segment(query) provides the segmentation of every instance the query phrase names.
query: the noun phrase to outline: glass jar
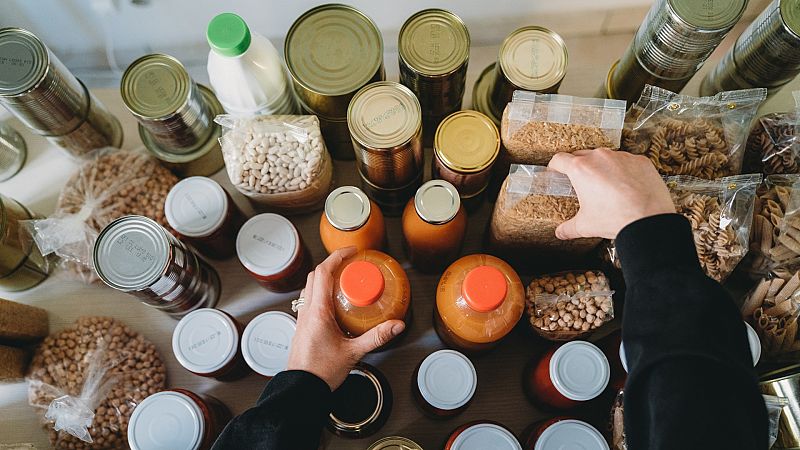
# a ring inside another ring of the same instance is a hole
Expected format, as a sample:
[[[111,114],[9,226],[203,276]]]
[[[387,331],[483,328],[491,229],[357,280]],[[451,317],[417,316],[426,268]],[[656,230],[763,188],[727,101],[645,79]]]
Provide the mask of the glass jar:
[[[205,256],[216,259],[224,259],[235,255],[235,237],[244,220],[244,216],[226,191],[216,181],[205,177],[197,176],[184,179],[173,186],[166,198],[164,212],[169,225],[186,241]]]
[[[369,249],[380,250],[386,246],[386,237],[384,217],[379,207],[371,201],[363,191],[353,186],[342,186],[331,192],[326,199],[324,211],[320,219],[320,235],[323,245],[328,253],[332,253],[338,249],[352,246],[360,251]]]
[[[567,417],[557,417],[533,424],[524,431],[522,440],[524,450],[554,450],[572,448],[584,450],[609,450],[609,446],[602,434],[590,424],[579,420]]]
[[[268,311],[254,318],[245,328],[242,338],[242,352],[247,365],[254,371],[263,377],[270,378],[282,371],[286,370],[292,339],[296,330],[296,319],[287,313],[276,311]]]
[[[242,326],[233,317],[221,310],[210,308],[203,308],[192,312],[183,317],[174,330],[172,337],[172,349],[177,361],[187,370],[202,377],[215,378],[221,381],[232,381],[240,378],[247,374],[247,367],[242,356],[241,342]]]
[[[525,390],[531,400],[537,405],[545,409],[562,410],[573,408],[600,395],[608,385],[610,377],[610,368],[608,360],[601,350],[593,344],[583,341],[574,341],[558,346],[553,346],[537,359],[533,360],[526,369],[524,379]]]
[[[467,221],[466,213],[461,205],[459,193],[453,185],[443,180],[431,180],[421,186],[413,199],[408,202],[402,216],[403,241],[406,252],[413,266],[422,272],[439,272],[458,258],[466,231]]]
[[[240,228],[236,242],[236,249],[238,257],[245,270],[264,287],[273,292],[284,293],[301,289],[305,284],[308,273],[312,270],[312,258],[296,228],[289,220],[282,216],[270,213],[264,213],[251,218]]]
[[[0,182],[8,180],[17,174],[23,166],[27,158],[27,146],[21,134],[13,128],[0,122]]]
[[[95,242],[93,253],[93,265],[98,275],[108,286],[139,298],[144,303],[161,310],[177,319],[197,309],[214,307],[218,301],[221,289],[218,274],[203,258],[199,257],[160,225],[148,217],[131,215],[117,219],[104,228]]]
[[[366,250],[359,252],[345,260],[334,274],[334,306],[336,319],[341,329],[350,337],[357,337],[385,321],[394,319],[405,320],[410,312],[411,288],[407,275],[398,262],[387,254],[374,250]]]
[[[207,395],[200,395],[184,389],[172,389],[152,394],[134,408],[129,420],[127,434],[131,450],[208,450],[231,418],[230,412],[219,400]]]
[[[423,450],[421,446],[415,442],[407,438],[398,436],[389,436],[381,439],[370,445],[367,450]]]
[[[518,276],[511,266],[496,257],[482,254],[464,256],[455,262],[444,272],[437,287],[436,304],[434,311],[434,328],[441,339],[449,346],[468,353],[474,353],[488,350],[492,348],[513,329],[522,316],[525,299],[524,287]]]
[[[510,430],[504,426],[498,423],[490,421],[474,421],[462,425],[452,432],[445,444],[444,450],[484,450],[488,449],[499,450],[523,450],[518,440]]]
[[[477,373],[473,364],[465,355],[453,350],[440,350],[429,355],[416,367],[412,380],[412,387],[417,403],[425,413],[434,418],[448,418],[458,415],[467,408],[473,397],[477,387]]]
[[[605,355],[609,362],[610,372],[610,378],[609,385],[615,390],[619,390],[623,388],[627,378],[627,368],[622,349],[621,331],[616,331],[611,334],[598,341],[597,345]]]
[[[21,221],[30,220],[39,218],[18,202],[0,194],[0,289],[7,291],[19,291],[28,289],[37,285],[47,278],[50,268],[50,258],[42,255],[38,247],[22,229]]]
[[[387,421],[391,412],[393,401],[392,391],[388,382],[384,375],[374,367],[361,361],[352,369],[344,382],[333,394],[333,406],[328,421],[328,429],[338,436],[346,438],[361,438],[369,436],[378,431]]]

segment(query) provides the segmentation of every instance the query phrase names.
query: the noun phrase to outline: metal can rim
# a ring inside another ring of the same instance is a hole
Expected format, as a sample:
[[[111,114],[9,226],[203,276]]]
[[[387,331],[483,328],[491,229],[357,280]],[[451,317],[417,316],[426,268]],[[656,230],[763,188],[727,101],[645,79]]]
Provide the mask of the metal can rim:
[[[569,59],[568,49],[564,40],[558,33],[545,27],[537,26],[525,26],[515,30],[506,37],[501,45],[498,55],[497,68],[498,75],[503,77],[512,85],[520,89],[536,91],[545,90],[559,84],[566,76]],[[537,83],[520,83],[519,80],[513,80],[510,76],[508,67],[504,67],[506,60],[504,54],[517,36],[530,31],[538,32],[550,37],[553,41],[561,50],[563,54],[563,61],[553,73],[551,76],[545,77]]]
[[[491,106],[491,87],[495,81],[496,77],[496,63],[490,63],[480,74],[473,85],[472,98],[472,108],[490,118],[498,128],[500,125],[500,119],[493,113]],[[480,93],[484,89],[485,88],[485,94],[482,99]],[[493,74],[495,76],[489,76]]]
[[[486,114],[473,110],[462,110],[449,115],[440,123],[435,135],[433,147],[435,156],[444,165],[454,171],[467,174],[480,172],[491,166],[495,161],[499,153],[501,140],[498,128]],[[480,164],[470,166],[457,163],[447,156],[442,148],[445,144],[440,142],[441,133],[445,126],[462,117],[469,117],[476,118],[485,124],[493,133],[495,141],[494,148]]]
[[[746,0],[738,0],[741,6],[738,13],[726,22],[724,24],[720,24],[718,28],[705,28],[700,25],[690,23],[688,19],[682,16],[673,3],[677,0],[666,0],[665,5],[672,14],[673,18],[680,23],[690,29],[695,28],[697,32],[705,33],[710,32],[721,31],[732,28],[740,20],[746,9],[748,1]]]
[[[34,46],[34,50],[40,51],[39,57],[42,58],[35,61],[40,65],[35,71],[36,76],[30,78],[36,81],[29,81],[24,84],[24,88],[12,94],[0,94],[0,98],[13,98],[26,95],[40,87],[50,72],[51,66],[50,52],[48,48],[40,38],[30,31],[26,29],[17,27],[5,27],[0,29],[0,35],[7,33],[17,33],[31,40],[29,42]]]
[[[398,56],[400,63],[405,65],[408,69],[421,76],[428,78],[437,78],[446,77],[463,69],[468,65],[471,43],[471,39],[468,28],[464,22],[459,16],[452,12],[441,8],[429,8],[417,12],[407,19],[401,27],[398,37]],[[438,13],[449,18],[452,21],[453,29],[460,28],[463,32],[465,39],[465,46],[457,52],[463,56],[459,60],[454,60],[455,62],[446,66],[449,70],[439,71],[425,71],[417,65],[413,64],[408,55],[404,56],[404,47],[403,42],[404,32],[407,32],[413,21],[423,15],[432,13]]]
[[[120,83],[120,95],[128,111],[138,119],[150,121],[158,121],[168,119],[181,109],[190,101],[191,87],[194,83],[182,63],[173,56],[161,53],[153,53],[138,58],[128,66],[122,76]],[[135,97],[132,77],[142,70],[141,64],[150,60],[160,60],[170,64],[175,69],[183,69],[179,72],[175,72],[178,88],[175,92],[173,100],[163,105],[158,109],[153,109],[148,115],[142,111],[140,102],[132,103]]]
[[[422,113],[420,104],[415,94],[407,87],[397,82],[391,81],[379,81],[367,85],[360,89],[353,97],[348,107],[347,116],[348,129],[350,130],[351,137],[355,141],[367,151],[395,149],[404,146],[413,140],[416,135],[420,134],[422,126]],[[357,109],[359,106],[358,101],[372,89],[382,88],[380,87],[388,87],[396,90],[403,95],[408,102],[405,106],[411,106],[414,110],[409,112],[408,123],[412,120],[416,125],[413,127],[406,125],[398,135],[393,139],[388,138],[382,141],[373,138],[371,143],[363,128],[353,126],[358,122],[353,118],[360,111]]]

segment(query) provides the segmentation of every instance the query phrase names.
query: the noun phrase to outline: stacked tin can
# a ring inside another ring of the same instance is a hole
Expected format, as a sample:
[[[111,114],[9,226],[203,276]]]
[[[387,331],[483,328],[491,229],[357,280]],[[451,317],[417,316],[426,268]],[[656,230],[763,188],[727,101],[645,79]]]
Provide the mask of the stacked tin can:
[[[16,28],[1,28],[0,33],[0,103],[36,134],[43,136],[75,157],[81,157],[96,149],[110,146],[118,147],[122,144],[123,135],[120,123],[57,58],[40,39],[27,30]]]
[[[450,114],[461,109],[464,94],[470,47],[470,37],[466,26],[460,18],[451,12],[440,9],[426,9],[415,14],[406,21],[400,30],[398,47],[399,55],[400,82],[411,90],[417,97],[420,103],[423,117],[423,137],[426,145],[432,145],[435,131],[441,121]]]
[[[607,98],[623,99],[632,102],[637,101],[646,83],[679,93],[741,17],[747,5],[747,0],[721,0],[709,1],[687,0],[659,0],[654,3],[630,45],[620,60],[611,67],[602,94]]]
[[[295,91],[305,114],[315,115],[319,118],[321,131],[328,149],[334,158],[352,160],[354,156],[347,124],[347,112],[350,101],[359,89],[372,82],[385,79],[382,37],[375,23],[361,11],[349,6],[337,4],[325,4],[309,10],[295,21],[288,32],[285,43],[284,56],[293,81]]]
[[[800,71],[800,2],[793,0],[773,0],[770,4],[746,30],[740,35],[735,44],[725,55],[719,64],[706,77],[701,85],[701,94],[707,96],[722,91],[744,89],[756,87],[766,87],[771,95],[794,78]]]
[[[560,35],[544,27],[530,26],[514,30],[502,43],[496,63],[489,66],[481,73],[473,88],[472,108],[490,117],[499,128],[503,111],[513,95],[513,91],[518,89],[544,93],[557,93],[567,69],[568,55],[566,44]]]
[[[221,134],[221,127],[214,123],[215,116],[224,113],[223,108],[210,89],[193,81],[182,64],[175,58],[162,54],[151,54],[139,58],[128,67],[121,80],[121,96],[126,106],[139,122],[139,135],[146,148],[167,167],[180,176],[208,176],[220,170],[224,164],[218,139]]]

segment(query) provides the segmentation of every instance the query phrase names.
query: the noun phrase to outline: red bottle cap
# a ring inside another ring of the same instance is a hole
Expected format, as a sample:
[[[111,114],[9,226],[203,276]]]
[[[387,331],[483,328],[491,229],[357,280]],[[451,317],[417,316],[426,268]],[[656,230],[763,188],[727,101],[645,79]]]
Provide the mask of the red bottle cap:
[[[496,268],[491,266],[480,266],[469,271],[464,279],[462,286],[462,295],[471,309],[480,312],[488,312],[496,309],[502,304],[507,294],[508,287],[506,278],[502,272]]]
[[[354,261],[345,267],[340,276],[340,284],[342,292],[349,302],[358,307],[366,307],[376,302],[381,296],[384,290],[385,284],[384,278],[379,268],[373,263],[366,261]]]

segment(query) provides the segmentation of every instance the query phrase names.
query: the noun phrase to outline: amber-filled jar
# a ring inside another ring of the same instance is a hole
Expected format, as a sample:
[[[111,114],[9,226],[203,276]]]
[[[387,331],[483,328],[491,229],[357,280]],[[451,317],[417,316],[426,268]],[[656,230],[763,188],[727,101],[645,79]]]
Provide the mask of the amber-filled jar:
[[[421,272],[440,272],[458,258],[466,231],[467,219],[466,214],[461,204],[459,193],[453,185],[443,180],[432,180],[422,185],[417,191],[415,197],[408,202],[402,216],[403,241],[406,252],[413,266]]]
[[[371,445],[367,450],[423,450],[420,445],[410,439],[398,436],[389,436],[378,440]]]
[[[579,420],[567,417],[558,417],[538,422],[530,426],[523,432],[522,441],[524,450],[551,450],[570,449],[593,450],[609,450],[609,446],[602,434],[590,424]]]
[[[231,417],[229,410],[215,398],[205,395],[199,395],[185,389],[173,389],[153,394],[136,406],[129,420],[127,434],[131,450],[209,450]]]
[[[244,216],[225,190],[215,181],[206,177],[196,176],[184,179],[173,186],[167,196],[164,209],[166,218],[170,226],[187,242],[205,256],[216,259],[223,259],[233,256],[236,250],[235,243],[237,233],[244,221]]]
[[[467,408],[473,397],[477,387],[477,373],[474,366],[468,357],[459,352],[452,350],[439,350],[426,357],[417,367],[412,378],[412,389],[418,404],[426,414],[434,418],[448,418],[459,414]]]
[[[334,274],[334,302],[336,319],[341,329],[350,337],[357,337],[383,322],[392,319],[405,320],[410,311],[411,293],[410,283],[405,272],[397,261],[387,254],[374,250],[365,250],[357,253],[344,261]]]
[[[600,395],[608,385],[610,377],[610,369],[608,360],[601,350],[593,344],[583,341],[573,341],[562,345],[552,347],[539,358],[534,360],[526,369],[524,377],[525,391],[534,403],[546,409],[561,410],[573,408]]]
[[[183,368],[195,374],[204,377],[215,378],[221,381],[231,381],[245,376],[248,372],[242,354],[240,345],[242,330],[241,325],[230,315],[220,310],[211,308],[203,308],[192,312],[182,318],[174,330],[172,338],[172,347],[174,355]]]
[[[296,228],[289,220],[282,216],[270,213],[265,213],[254,216],[246,222],[239,231],[236,242],[236,251],[240,261],[248,273],[256,279],[262,286],[271,291],[280,293],[293,291],[301,289],[305,284],[307,276],[312,268],[312,258]]]
[[[621,390],[624,386],[627,376],[627,369],[622,348],[621,331],[618,330],[597,342],[597,345],[605,355],[609,363],[610,371],[610,378],[609,385],[616,391]]]
[[[455,262],[444,272],[437,287],[436,304],[434,311],[434,326],[438,335],[447,345],[468,353],[481,352],[492,348],[513,329],[522,316],[525,299],[524,287],[518,276],[511,266],[496,257],[483,254],[476,254],[463,257]]]
[[[353,186],[342,186],[331,192],[326,199],[324,211],[320,219],[320,235],[323,245],[329,254],[338,249],[353,246],[359,251],[369,249],[380,250],[386,246],[386,235],[384,217],[379,207],[367,197],[363,191]]]
[[[393,399],[392,391],[387,379],[379,370],[368,364],[360,362],[350,373],[344,382],[333,394],[333,406],[328,421],[328,429],[338,436],[348,438],[362,438],[374,434],[385,424],[389,417],[392,409]]]
[[[488,449],[497,450],[522,450],[520,443],[513,433],[507,428],[499,423],[488,421],[475,421],[460,426],[450,435],[444,446],[444,450],[484,450]]]
[[[251,369],[260,375],[269,378],[286,369],[292,340],[296,330],[296,319],[287,313],[276,311],[269,311],[259,315],[250,322],[245,329],[242,338],[242,353],[247,364]]]

